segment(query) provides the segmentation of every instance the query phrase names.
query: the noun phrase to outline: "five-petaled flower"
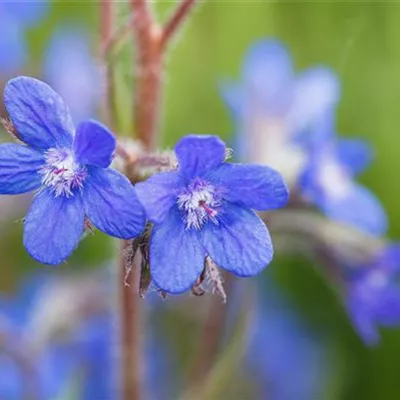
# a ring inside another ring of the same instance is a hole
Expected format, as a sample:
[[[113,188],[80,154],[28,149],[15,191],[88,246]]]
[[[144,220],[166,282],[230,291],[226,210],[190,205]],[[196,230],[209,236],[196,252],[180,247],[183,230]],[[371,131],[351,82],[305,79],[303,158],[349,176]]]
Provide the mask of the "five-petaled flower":
[[[398,283],[400,256],[400,245],[396,243],[388,245],[369,262],[365,265],[353,266],[353,272],[347,282],[347,308],[356,330],[366,344],[371,345],[377,344],[379,340],[378,325],[387,327],[400,326],[400,287]]]
[[[267,166],[233,164],[225,162],[226,146],[217,136],[189,135],[179,141],[175,148],[179,166],[178,170],[159,173],[136,185],[137,194],[145,209],[149,220],[154,223],[150,240],[150,266],[152,278],[158,287],[170,293],[181,293],[194,284],[203,271],[205,256],[210,256],[219,266],[240,276],[252,276],[261,271],[272,260],[273,250],[270,235],[265,225],[252,209],[265,210],[282,207],[288,201],[288,189],[279,173]]]
[[[139,235],[144,228],[145,222],[144,210],[137,198],[134,188],[125,176],[109,167],[116,148],[116,138],[104,125],[92,120],[84,121],[75,129],[67,107],[59,96],[46,84],[30,77],[19,77],[7,82],[4,93],[4,101],[14,127],[23,144],[0,144],[0,194],[19,194],[39,189],[24,222],[24,244],[29,254],[38,261],[47,264],[57,264],[66,259],[77,246],[83,233],[86,218],[100,230],[115,237],[128,239]]]

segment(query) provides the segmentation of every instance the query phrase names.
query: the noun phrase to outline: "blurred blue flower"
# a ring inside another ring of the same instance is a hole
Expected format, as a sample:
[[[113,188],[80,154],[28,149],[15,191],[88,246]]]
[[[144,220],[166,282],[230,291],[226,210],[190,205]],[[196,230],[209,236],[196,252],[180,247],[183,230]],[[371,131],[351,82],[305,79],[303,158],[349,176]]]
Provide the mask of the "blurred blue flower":
[[[278,208],[286,204],[288,197],[288,190],[280,174],[269,167],[226,163],[226,146],[217,136],[197,135],[188,135],[181,139],[174,148],[180,168],[176,171],[166,172],[153,175],[146,181],[136,185],[138,196],[146,211],[148,219],[154,223],[150,240],[150,266],[151,274],[156,286],[170,293],[179,293],[185,291],[196,282],[203,270],[205,257],[209,255],[219,266],[240,276],[251,276],[261,271],[272,260],[273,252],[270,234],[262,221],[251,209],[264,210]]]
[[[269,39],[256,42],[249,50],[245,58],[242,70],[242,76],[240,84],[225,84],[222,88],[222,96],[232,112],[236,123],[237,135],[237,142],[235,148],[238,152],[239,159],[248,162],[254,162],[271,166],[281,172],[290,184],[295,181],[300,170],[306,159],[306,154],[296,141],[297,136],[307,129],[317,115],[338,101],[340,90],[337,78],[328,68],[318,66],[307,70],[296,76],[294,72],[290,55],[284,46],[276,40]]]
[[[37,24],[45,15],[48,8],[48,3],[46,0],[36,1],[20,1],[0,0],[0,24],[1,28],[0,43],[0,76],[8,74],[13,71],[20,69],[26,61],[27,55],[27,51],[25,39],[25,29]]]
[[[324,381],[328,374],[326,349],[320,337],[311,331],[300,317],[274,287],[268,287],[268,295],[257,303],[248,333],[249,337],[249,346],[246,366],[250,367],[252,377],[256,379],[261,394],[260,398],[265,398],[269,400],[305,400],[322,398],[322,392],[324,385]]]
[[[334,123],[334,115],[333,110],[328,110],[315,119],[315,125],[309,133],[308,138],[309,159],[299,180],[300,189],[307,200],[318,206],[328,217],[336,221],[346,223],[373,235],[383,235],[387,230],[387,217],[385,211],[376,197],[370,190],[355,182],[354,178],[368,166],[372,158],[372,151],[370,147],[365,141],[358,139],[340,139],[336,138]]]
[[[348,278],[347,289],[347,306],[349,314],[358,333],[366,344],[371,345],[377,344],[379,340],[378,325],[387,327],[400,326],[400,287],[398,282],[400,269],[400,244],[396,243],[387,245],[374,259],[366,265],[362,265],[352,270],[352,275]]]
[[[4,144],[0,146],[0,194],[19,194],[40,188],[24,221],[24,245],[30,255],[40,262],[47,264],[57,264],[66,259],[77,246],[82,236],[86,217],[100,230],[112,236],[128,239],[139,235],[144,228],[145,222],[144,212],[137,198],[134,188],[125,176],[109,167],[116,148],[116,140],[113,134],[103,125],[93,120],[83,122],[75,129],[67,108],[62,99],[46,84],[33,78],[20,77],[10,81],[6,86],[4,94],[5,104],[18,136],[27,146],[18,144]]]
[[[44,274],[40,274],[24,282],[15,299],[1,298],[0,303],[0,315],[2,319],[2,340],[5,340],[0,357],[0,397],[8,399],[18,399],[25,398],[28,390],[33,387],[40,399],[47,400],[52,400],[63,395],[73,387],[77,387],[80,394],[79,398],[83,400],[101,399],[106,400],[112,400],[115,391],[112,366],[112,323],[109,313],[105,310],[89,316],[78,321],[72,320],[68,322],[70,330],[57,338],[50,338],[44,343],[38,338],[42,335],[35,321],[47,305],[42,303],[46,300],[54,300],[50,307],[58,307],[57,298],[50,299],[46,297],[52,287],[57,289],[52,293],[56,296],[60,294],[60,288],[56,285],[59,280],[48,278]],[[40,321],[52,326],[48,318]],[[39,328],[43,328],[41,323]]]
[[[29,390],[34,389],[41,399],[52,399],[59,394],[66,378],[65,371],[61,362],[55,369],[53,364],[50,368],[49,363],[57,351],[56,347],[44,351],[37,349],[33,349],[33,332],[30,332],[31,313],[37,304],[38,295],[50,281],[44,281],[43,276],[39,275],[26,281],[19,290],[15,298],[0,297],[0,323],[2,343],[0,357],[0,397],[12,400],[17,400],[26,397]]]
[[[63,27],[55,32],[47,49],[44,62],[44,78],[64,100],[68,104],[72,116],[75,123],[94,116],[99,103],[102,92],[100,83],[102,80],[99,66],[96,63],[90,49],[89,39],[86,33],[79,28],[67,27]]]

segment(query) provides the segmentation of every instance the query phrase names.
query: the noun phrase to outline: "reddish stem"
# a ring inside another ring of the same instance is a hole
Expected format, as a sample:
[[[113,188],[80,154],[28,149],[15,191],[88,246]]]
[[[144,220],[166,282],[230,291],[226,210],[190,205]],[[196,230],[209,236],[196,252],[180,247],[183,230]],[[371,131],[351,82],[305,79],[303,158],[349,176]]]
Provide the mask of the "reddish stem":
[[[126,275],[126,256],[132,241],[122,241],[120,256],[120,260],[119,277],[118,276],[121,310],[121,354],[120,352],[122,368],[121,373],[122,383],[121,381],[122,400],[141,400],[141,338],[141,316],[138,292],[139,288],[140,270],[138,263],[134,261],[133,267],[130,273]]]
[[[136,137],[140,140],[148,151],[153,151],[157,144],[157,132],[160,113],[160,104],[163,79],[163,61],[166,44],[183,20],[195,1],[183,1],[163,32],[154,19],[147,0],[130,0],[131,9],[133,17],[132,24],[136,48],[136,68],[138,72],[134,92],[134,107],[133,111]],[[122,367],[122,400],[140,400],[141,354],[141,324],[139,287],[140,275],[140,263],[137,256],[133,263],[131,273],[126,277],[126,260],[125,255],[130,242],[123,241],[119,270],[119,287],[121,295],[121,303]],[[104,44],[103,49],[108,49],[113,40],[109,38]],[[132,182],[136,181],[135,176],[129,176]]]
[[[180,4],[176,8],[172,13],[169,19],[166,23],[163,30],[160,46],[164,48],[167,46],[171,39],[188,16],[198,1],[199,0],[181,0]]]
[[[160,47],[160,42],[161,32],[158,25],[154,20],[147,1],[145,0],[131,0],[131,4],[133,15],[133,29],[136,47],[137,78],[136,82],[134,102],[135,133],[138,139],[142,141],[147,150],[154,150],[157,143],[157,131],[160,113],[159,109],[163,76],[163,53]]]
[[[104,59],[105,75],[105,92],[103,102],[103,109],[104,117],[108,125],[115,129],[115,123],[114,106],[113,102],[115,99],[114,76],[112,63],[108,63]],[[112,37],[112,33],[114,18],[114,11],[113,7],[114,5],[112,0],[103,0],[100,4],[100,29],[101,39],[100,56],[104,58],[104,50],[108,45]]]

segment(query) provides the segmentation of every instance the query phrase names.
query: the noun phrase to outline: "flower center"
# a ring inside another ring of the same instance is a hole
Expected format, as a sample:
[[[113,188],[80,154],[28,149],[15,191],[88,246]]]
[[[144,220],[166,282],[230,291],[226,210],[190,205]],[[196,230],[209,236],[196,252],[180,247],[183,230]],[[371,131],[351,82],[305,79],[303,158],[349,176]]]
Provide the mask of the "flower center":
[[[351,182],[344,168],[332,161],[328,161],[322,163],[318,178],[319,183],[327,195],[339,199],[344,198],[349,192],[351,188]]]
[[[77,163],[71,150],[63,148],[51,148],[45,154],[45,166],[39,171],[43,176],[42,181],[43,185],[47,186],[52,189],[56,197],[63,195],[68,197],[73,196],[74,190],[82,188],[84,182],[87,176],[87,171],[85,167],[80,165]]]
[[[221,204],[221,198],[214,187],[208,183],[199,179],[194,179],[189,185],[177,198],[177,204],[179,209],[183,214],[183,218],[187,229],[191,228],[200,229],[206,221],[211,220],[213,223],[218,224],[217,218]]]

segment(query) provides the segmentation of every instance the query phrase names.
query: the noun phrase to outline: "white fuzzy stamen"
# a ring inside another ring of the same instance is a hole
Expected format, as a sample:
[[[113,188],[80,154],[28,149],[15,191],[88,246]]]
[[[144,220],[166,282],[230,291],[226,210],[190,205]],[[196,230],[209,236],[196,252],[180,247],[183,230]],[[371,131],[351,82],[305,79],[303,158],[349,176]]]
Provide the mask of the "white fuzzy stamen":
[[[77,163],[71,150],[67,149],[62,149],[52,148],[47,151],[45,155],[45,166],[39,171],[43,176],[42,181],[43,185],[47,186],[52,189],[56,197],[63,195],[69,197],[73,196],[74,189],[81,189],[87,176],[87,171],[85,167]]]
[[[221,204],[221,200],[214,187],[207,183],[198,180],[191,183],[185,191],[179,195],[177,200],[178,208],[182,211],[187,230],[190,228],[200,229],[207,220],[211,220],[213,223],[218,224],[217,215],[218,217],[218,210]]]

